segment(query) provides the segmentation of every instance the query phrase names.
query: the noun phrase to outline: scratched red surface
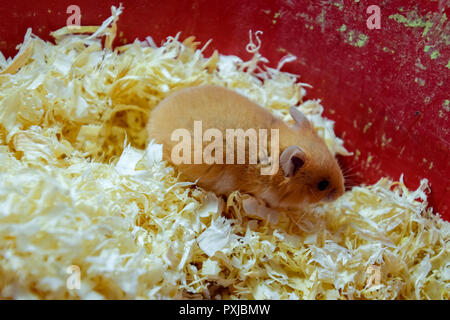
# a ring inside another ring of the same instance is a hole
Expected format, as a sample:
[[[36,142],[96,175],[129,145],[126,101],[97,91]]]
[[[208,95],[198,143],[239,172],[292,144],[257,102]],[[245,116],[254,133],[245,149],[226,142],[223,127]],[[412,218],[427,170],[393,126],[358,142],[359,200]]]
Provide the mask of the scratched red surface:
[[[159,43],[166,37],[181,31],[183,36],[195,35],[202,42],[214,39],[208,53],[217,48],[221,53],[239,55],[244,58],[250,57],[245,51],[249,29],[263,31],[261,53],[275,65],[287,52],[296,55],[298,59],[283,69],[300,74],[301,80],[314,86],[307,92],[310,98],[321,98],[326,108],[326,116],[336,121],[336,132],[345,139],[347,148],[354,152],[355,156],[340,159],[345,168],[349,168],[352,174],[350,184],[373,183],[384,175],[397,180],[403,172],[407,186],[416,189],[421,178],[427,178],[431,183],[430,205],[446,219],[450,221],[450,168],[449,164],[450,144],[449,98],[450,47],[449,1],[348,1],[252,1],[236,0],[182,1],[176,0],[154,1],[122,1],[125,8],[118,24],[121,35],[115,43],[124,43],[150,35]],[[14,55],[16,45],[21,42],[27,28],[32,27],[35,34],[49,40],[49,32],[64,26],[69,15],[65,12],[69,5],[76,4],[81,8],[81,25],[97,25],[110,15],[110,5],[118,5],[119,1],[54,0],[50,1],[31,1],[17,0],[0,3],[0,50],[7,56]],[[374,3],[381,8],[381,28],[370,30],[365,21],[371,16],[365,10]]]

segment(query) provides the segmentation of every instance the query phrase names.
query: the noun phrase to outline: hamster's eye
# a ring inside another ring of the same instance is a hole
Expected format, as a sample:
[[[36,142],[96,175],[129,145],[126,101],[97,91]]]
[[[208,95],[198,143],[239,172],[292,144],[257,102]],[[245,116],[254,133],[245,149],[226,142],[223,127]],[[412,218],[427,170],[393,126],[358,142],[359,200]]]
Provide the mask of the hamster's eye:
[[[325,180],[322,180],[318,183],[317,188],[321,191],[325,190],[328,186],[329,184],[328,180],[324,179]]]

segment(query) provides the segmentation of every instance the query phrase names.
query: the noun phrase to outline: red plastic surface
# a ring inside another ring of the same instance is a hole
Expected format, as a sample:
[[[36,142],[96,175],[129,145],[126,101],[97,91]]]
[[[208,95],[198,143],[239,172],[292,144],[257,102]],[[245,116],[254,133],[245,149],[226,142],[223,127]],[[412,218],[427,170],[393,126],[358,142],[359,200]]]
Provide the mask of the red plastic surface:
[[[193,34],[202,42],[214,39],[207,54],[216,49],[225,54],[235,54],[247,59],[250,55],[245,51],[249,29],[263,31],[261,52],[275,66],[280,58],[289,52],[299,57],[296,61],[285,66],[284,70],[301,74],[300,81],[310,83],[315,88],[308,90],[308,97],[322,99],[328,117],[336,121],[336,132],[346,140],[346,146],[357,155],[340,159],[346,168],[350,168],[353,174],[352,183],[374,183],[383,175],[396,179],[404,172],[407,187],[416,188],[421,178],[428,178],[431,183],[430,203],[446,220],[450,220],[449,152],[450,148],[449,95],[450,47],[449,1],[367,1],[363,0],[309,1],[245,1],[241,0],[213,1],[182,1],[176,0],[154,1],[122,1],[125,9],[118,23],[120,36],[115,43],[124,43],[150,35],[159,43],[167,36],[182,32],[182,38]],[[27,27],[32,27],[34,33],[49,40],[49,32],[64,26],[69,15],[65,11],[70,4],[77,4],[81,9],[83,25],[97,25],[110,15],[110,5],[118,5],[120,1],[65,1],[61,0],[43,1],[11,1],[0,3],[0,50],[6,55],[14,55],[16,45],[22,41]],[[381,29],[368,29],[366,22],[370,15],[365,10],[374,3],[381,8]]]

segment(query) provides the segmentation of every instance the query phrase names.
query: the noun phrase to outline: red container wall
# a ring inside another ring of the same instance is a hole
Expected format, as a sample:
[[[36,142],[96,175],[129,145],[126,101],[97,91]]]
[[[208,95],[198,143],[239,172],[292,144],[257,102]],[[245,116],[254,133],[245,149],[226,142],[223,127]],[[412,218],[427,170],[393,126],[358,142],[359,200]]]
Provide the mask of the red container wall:
[[[128,42],[151,35],[158,44],[167,36],[182,32],[182,38],[193,34],[202,42],[214,39],[207,54],[216,49],[225,54],[235,54],[248,59],[245,49],[249,29],[263,31],[261,53],[275,65],[282,56],[291,53],[299,57],[296,61],[285,66],[284,70],[301,74],[301,80],[314,86],[308,92],[309,98],[321,98],[326,109],[326,116],[336,121],[336,132],[346,140],[346,147],[355,153],[354,157],[340,158],[341,162],[354,173],[352,183],[375,183],[382,175],[397,179],[404,172],[407,187],[416,188],[421,178],[428,178],[431,183],[430,203],[445,219],[450,220],[449,152],[450,148],[449,96],[450,46],[449,1],[416,1],[412,0],[384,1],[347,0],[325,1],[245,1],[241,0],[213,1],[182,1],[176,0],[154,1],[122,1],[125,10],[118,23],[120,35],[115,44]],[[69,5],[76,4],[81,8],[81,25],[97,25],[110,15],[110,5],[119,5],[119,1],[67,1],[63,0],[33,1],[16,0],[12,2],[3,1],[0,5],[0,50],[6,55],[15,55],[15,45],[21,42],[27,28],[32,27],[35,34],[49,40],[49,32],[64,26],[69,15],[66,11]],[[380,29],[368,29],[367,21],[371,15],[366,9],[374,4],[380,7]]]

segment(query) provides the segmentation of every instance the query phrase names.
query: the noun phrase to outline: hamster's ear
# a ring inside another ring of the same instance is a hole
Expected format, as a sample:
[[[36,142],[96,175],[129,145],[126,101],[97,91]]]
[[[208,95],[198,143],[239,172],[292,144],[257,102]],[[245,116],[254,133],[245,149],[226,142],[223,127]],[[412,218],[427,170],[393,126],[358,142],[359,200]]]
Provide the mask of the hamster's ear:
[[[286,177],[289,177],[294,175],[298,169],[300,169],[304,164],[306,160],[306,155],[304,151],[300,147],[296,146],[290,146],[284,150],[281,154],[280,159],[280,163]]]
[[[299,129],[310,129],[311,127],[311,125],[309,121],[306,117],[297,107],[293,106],[291,106],[290,109],[290,114],[295,121],[296,123],[296,127]]]

